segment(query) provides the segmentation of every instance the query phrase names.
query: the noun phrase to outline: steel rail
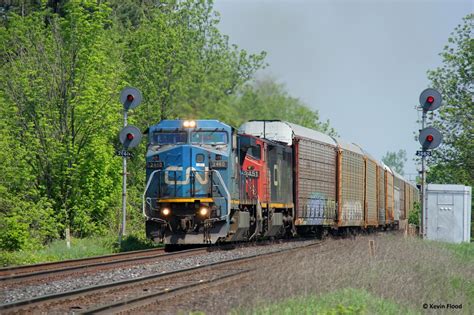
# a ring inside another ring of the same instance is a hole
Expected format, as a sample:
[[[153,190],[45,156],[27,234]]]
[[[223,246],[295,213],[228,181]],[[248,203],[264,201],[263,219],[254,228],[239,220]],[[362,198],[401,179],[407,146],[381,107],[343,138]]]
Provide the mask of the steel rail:
[[[262,254],[253,254],[253,255],[204,264],[177,270],[130,279],[104,284],[77,289],[48,295],[40,296],[32,299],[22,300],[0,305],[0,311],[7,311],[24,306],[36,304],[50,300],[56,300],[64,298],[71,299],[75,297],[79,297],[91,292],[114,288],[154,280],[170,276],[198,270],[220,265],[230,264],[247,260],[252,260],[256,258],[262,258],[268,256],[279,254],[285,252],[289,252],[303,249],[315,246],[320,246],[326,243],[319,241],[314,243],[313,243],[291,248],[281,249],[275,251]]]
[[[5,271],[11,271],[12,273],[0,277],[0,283],[3,282],[37,277],[43,275],[52,275],[76,270],[87,269],[104,266],[144,260],[150,260],[165,257],[173,257],[173,256],[196,252],[203,251],[203,248],[196,248],[198,249],[193,249],[167,253],[162,249],[158,249],[138,251],[103,256],[99,256],[87,258],[48,263],[29,265],[11,268],[4,268]],[[16,273],[17,271],[32,270],[46,266],[48,269],[29,272]],[[58,267],[65,265],[65,267],[61,268]],[[71,263],[71,267],[67,265]]]
[[[91,308],[87,309],[83,312],[80,312],[80,314],[110,314],[115,309],[124,307],[151,299],[153,299],[161,297],[165,297],[167,295],[188,289],[210,284],[214,284],[223,280],[246,274],[257,269],[248,269],[246,270],[242,270],[216,277],[215,278],[197,281],[156,292],[132,298],[101,306],[95,308]]]

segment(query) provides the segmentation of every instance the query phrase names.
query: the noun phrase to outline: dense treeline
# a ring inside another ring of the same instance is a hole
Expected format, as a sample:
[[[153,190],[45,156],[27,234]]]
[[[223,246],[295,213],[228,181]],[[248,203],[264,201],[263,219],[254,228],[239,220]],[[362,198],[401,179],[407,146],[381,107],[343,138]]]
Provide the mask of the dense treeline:
[[[126,85],[137,86],[144,93],[144,103],[131,113],[129,122],[143,129],[163,118],[215,118],[236,126],[248,119],[268,118],[288,120],[334,134],[328,123],[320,123],[318,113],[310,110],[300,101],[288,95],[283,86],[269,79],[253,82],[254,73],[265,66],[265,53],[251,54],[229,43],[228,37],[220,33],[217,27],[218,17],[210,1],[149,1],[127,0],[94,1],[90,0],[50,1],[27,1],[7,1],[0,8],[0,72],[0,187],[0,248],[11,250],[39,246],[53,239],[63,237],[65,229],[69,228],[75,236],[96,235],[118,230],[121,186],[121,160],[113,154],[118,146],[117,135],[122,123],[118,92]],[[129,217],[131,230],[143,231],[140,207],[144,176],[143,154],[146,144],[142,142],[130,164]]]

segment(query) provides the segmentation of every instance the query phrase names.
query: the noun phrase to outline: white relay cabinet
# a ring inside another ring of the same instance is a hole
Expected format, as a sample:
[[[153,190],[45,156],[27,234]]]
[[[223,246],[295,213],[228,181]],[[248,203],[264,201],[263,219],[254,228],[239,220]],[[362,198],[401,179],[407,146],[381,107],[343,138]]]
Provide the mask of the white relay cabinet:
[[[427,184],[427,209],[426,213],[427,231],[427,239],[455,243],[470,242],[471,218],[471,187],[461,185]]]

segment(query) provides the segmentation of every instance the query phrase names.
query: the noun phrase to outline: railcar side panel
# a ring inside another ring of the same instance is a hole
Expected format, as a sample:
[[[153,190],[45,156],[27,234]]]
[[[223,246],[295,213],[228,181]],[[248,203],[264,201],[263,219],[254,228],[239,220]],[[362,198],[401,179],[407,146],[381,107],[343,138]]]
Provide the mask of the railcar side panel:
[[[406,192],[408,200],[407,205],[407,213],[409,216],[409,212],[412,211],[412,194],[411,187],[408,183],[406,187]]]
[[[386,218],[386,222],[387,224],[391,224],[393,222],[394,218],[394,189],[393,180],[394,176],[388,171],[386,169],[385,174],[385,193],[386,199],[385,197]]]
[[[405,182],[402,180],[404,179],[400,179],[399,187],[400,191],[400,220],[404,220],[408,217],[406,215],[405,200]]]
[[[378,201],[378,221],[379,225],[385,225],[386,221],[385,200],[385,172],[382,166],[378,165],[377,168],[377,179]]]
[[[296,225],[333,225],[336,218],[336,157],[337,154],[335,146],[304,138],[300,138],[293,144],[297,146],[298,154],[296,163],[298,172],[296,184],[297,197],[298,203]]]
[[[405,204],[406,214],[407,220],[410,215],[411,207],[412,203],[411,199],[412,201],[410,186],[411,188],[410,184],[406,183],[405,184]]]
[[[400,220],[401,198],[400,184],[401,180],[398,176],[394,175],[393,179],[394,195],[394,218],[393,216],[394,221],[396,221]]]
[[[366,163],[365,174],[365,198],[366,216],[365,218],[366,222],[366,226],[375,226],[378,224],[377,209],[377,167],[376,162],[366,158],[365,165]]]
[[[267,144],[267,159],[269,190],[270,208],[293,208],[293,190],[292,185],[293,181],[292,166],[292,155],[291,148],[280,145],[273,145]]]
[[[364,177],[365,173],[364,156],[350,150],[340,149],[339,153],[340,169],[339,180],[340,194],[338,220],[338,226],[364,226],[364,221],[363,207],[364,203]]]

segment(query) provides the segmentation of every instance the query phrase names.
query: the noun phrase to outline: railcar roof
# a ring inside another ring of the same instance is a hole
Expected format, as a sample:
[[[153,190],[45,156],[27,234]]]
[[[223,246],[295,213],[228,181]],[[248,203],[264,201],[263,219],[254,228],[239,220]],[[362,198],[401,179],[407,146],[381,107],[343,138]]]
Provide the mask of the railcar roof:
[[[240,132],[288,144],[292,146],[294,138],[305,138],[328,144],[335,146],[338,144],[329,136],[321,132],[304,127],[291,123],[283,121],[258,120],[255,120],[244,123],[239,129]]]
[[[404,181],[405,182],[409,182],[408,180],[404,178],[401,174],[397,173],[391,166],[390,168],[394,176]]]
[[[363,155],[365,155],[361,148],[354,144],[346,142],[343,140],[339,138],[335,138],[335,141],[336,139],[338,145],[344,150],[350,151]]]

